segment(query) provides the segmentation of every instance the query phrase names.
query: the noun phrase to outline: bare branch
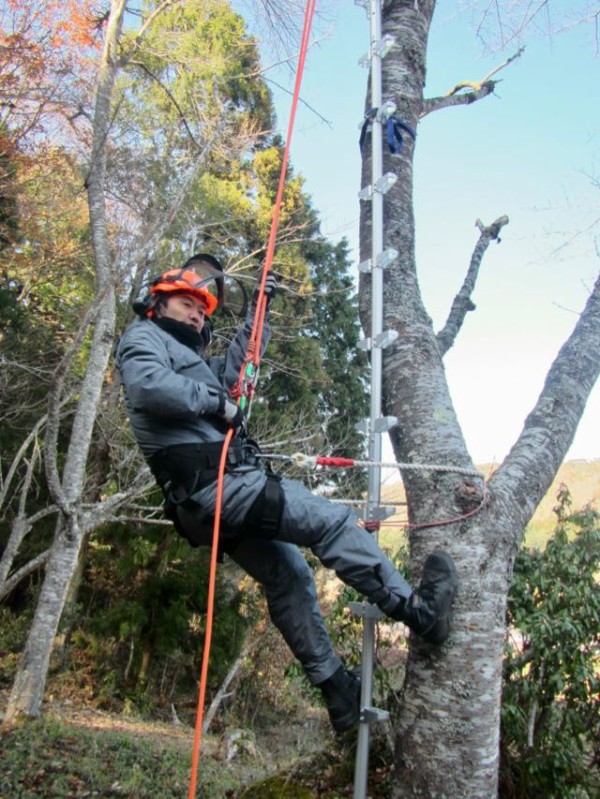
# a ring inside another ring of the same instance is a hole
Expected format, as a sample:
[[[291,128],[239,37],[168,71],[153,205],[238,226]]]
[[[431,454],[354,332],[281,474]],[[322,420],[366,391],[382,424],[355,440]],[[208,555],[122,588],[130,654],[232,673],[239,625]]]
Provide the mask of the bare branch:
[[[308,103],[301,97],[299,97],[299,102],[315,115],[330,128],[333,129],[333,125],[331,121],[327,119],[323,116],[313,107]],[[293,95],[293,92],[274,80],[270,78],[265,77],[264,80],[272,84],[282,91],[286,93],[291,96]]]
[[[525,48],[521,47],[517,52],[489,72],[479,81],[463,81],[457,84],[445,95],[441,97],[426,99],[423,103],[423,109],[420,115],[421,118],[434,111],[453,106],[470,104],[484,98],[494,91],[497,82],[490,79],[496,74],[522,55]],[[459,93],[464,89],[470,89],[465,93]]]
[[[180,118],[191,141],[196,149],[202,150],[201,146],[194,136],[189,126],[185,115],[178,102],[169,89],[146,65],[141,62],[131,60],[131,64],[145,72],[151,79],[157,83],[159,87],[163,90],[175,108]]]
[[[35,571],[46,563],[50,555],[50,549],[47,549],[35,558],[31,560],[21,568],[13,574],[10,578],[0,585],[0,601],[10,594],[19,583],[26,577]]]
[[[225,697],[227,689],[239,672],[245,661],[265,636],[262,632],[258,637],[245,646],[240,655],[234,663],[217,692],[207,711],[202,728],[204,734],[207,732],[215,716],[220,704]]]
[[[267,41],[271,50],[288,54],[296,46],[301,28],[302,10],[302,5],[294,0],[259,0],[255,2],[245,2],[250,16],[259,30],[261,41]]]
[[[516,38],[533,20],[542,10],[548,6],[548,0],[544,0],[531,12],[529,6],[521,23],[513,34],[509,38],[504,41],[504,45],[508,44]]]
[[[482,32],[483,25],[489,12],[491,7],[494,6],[498,27],[500,32],[501,40],[503,40],[503,29],[502,20],[500,12],[498,5],[498,0],[491,0],[487,7],[481,19],[478,27],[476,33],[477,36],[480,37]]]
[[[461,94],[450,94],[439,97],[427,99],[423,101],[422,111],[418,117],[421,119],[430,113],[446,108],[472,104],[484,98],[493,93],[497,82],[493,81],[489,81],[478,89]],[[458,85],[465,86],[469,84],[463,83]]]
[[[487,82],[496,74],[507,66],[513,61],[518,58],[524,53],[525,47],[523,46],[514,54],[507,59],[501,64],[493,69],[480,81],[480,85]]]
[[[122,67],[126,66],[129,61],[137,50],[146,32],[153,23],[156,18],[170,6],[180,2],[182,0],[164,0],[164,2],[159,4],[148,17],[141,26],[138,32],[133,40],[132,45],[127,53],[122,56],[120,63]]]
[[[66,499],[62,488],[57,464],[58,438],[60,423],[60,410],[65,401],[61,396],[66,376],[73,360],[82,345],[88,330],[101,308],[106,290],[98,295],[88,309],[77,332],[55,371],[55,376],[48,396],[48,409],[45,442],[45,467],[49,490],[56,504],[64,510],[66,505]]]
[[[138,477],[128,490],[114,494],[102,502],[97,503],[89,510],[82,514],[81,527],[83,534],[88,534],[107,522],[115,520],[115,512],[130,500],[142,497],[155,488],[156,484],[154,480],[147,481],[148,469],[143,469]],[[138,482],[140,477],[145,481],[140,485]],[[146,521],[137,517],[137,521]]]
[[[491,478],[490,489],[500,501],[514,502],[518,496],[518,512],[522,523],[514,525],[521,538],[524,526],[547,491],[572,441],[591,391],[600,373],[600,274],[571,335],[561,348],[550,369],[538,401],[526,420],[520,436],[502,465]]]
[[[55,505],[51,505],[44,508],[29,518],[22,516],[18,516],[13,522],[10,536],[2,554],[0,561],[0,594],[4,589],[4,587],[9,579],[9,574],[16,556],[18,554],[21,544],[36,522],[50,515],[58,512],[58,507]]]
[[[12,481],[21,462],[24,457],[25,453],[29,447],[36,439],[40,431],[47,419],[47,414],[40,418],[22,444],[15,456],[7,473],[6,478],[2,479],[0,487],[0,507],[4,504]]]
[[[441,354],[443,355],[452,347],[465,319],[467,313],[476,307],[470,298],[475,287],[482,259],[489,245],[493,240],[500,242],[499,234],[503,226],[509,223],[508,216],[504,215],[495,220],[492,224],[486,227],[477,219],[476,224],[481,233],[472,255],[468,271],[462,286],[454,300],[447,320],[443,328],[436,336]]]

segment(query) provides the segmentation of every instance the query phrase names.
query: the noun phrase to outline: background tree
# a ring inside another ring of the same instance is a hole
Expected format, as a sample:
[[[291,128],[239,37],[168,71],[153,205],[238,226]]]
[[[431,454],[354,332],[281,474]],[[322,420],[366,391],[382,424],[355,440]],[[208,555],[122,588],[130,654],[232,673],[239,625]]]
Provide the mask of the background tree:
[[[415,259],[412,187],[414,144],[409,138],[398,157],[384,156],[384,171],[394,172],[400,178],[385,198],[385,245],[399,250],[399,258],[385,273],[385,327],[398,331],[398,340],[384,351],[383,386],[385,413],[398,417],[398,425],[389,433],[397,460],[417,466],[401,470],[407,495],[412,570],[418,575],[426,554],[438,545],[450,551],[456,560],[461,582],[455,605],[454,630],[449,643],[438,652],[415,640],[411,644],[396,733],[397,779],[395,795],[443,797],[497,795],[500,692],[506,601],[515,556],[526,525],[551,482],[573,438],[575,430],[600,369],[600,280],[596,283],[575,328],[554,361],[540,395],[510,453],[486,484],[450,473],[418,470],[418,463],[438,463],[473,469],[444,375],[443,356],[454,341],[464,321],[481,259],[474,258],[464,287],[448,317],[452,335],[437,335],[421,298]],[[383,7],[383,33],[393,34],[397,44],[383,63],[383,97],[396,103],[399,116],[415,130],[428,113],[481,100],[493,91],[494,81],[443,97],[423,98],[427,37],[435,5],[433,0],[415,4],[406,0],[397,0]],[[370,256],[370,209],[363,204],[361,219],[361,257]],[[360,293],[363,327],[369,327],[368,279],[364,276]],[[507,220],[501,218],[481,231],[483,250]],[[368,153],[363,160],[363,186],[369,182],[370,166]]]
[[[56,373],[50,395],[49,416],[46,432],[46,473],[51,495],[60,512],[46,570],[46,574],[21,665],[17,673],[6,714],[8,721],[22,713],[34,715],[39,712],[52,645],[57,630],[72,576],[76,567],[83,537],[78,504],[85,484],[85,467],[105,370],[109,356],[115,321],[115,294],[105,210],[105,143],[110,120],[110,104],[116,69],[116,49],[122,24],[124,6],[114,2],[108,22],[105,48],[100,64],[90,167],[87,182],[96,276],[96,295],[93,310],[94,327],[87,364],[81,387],[81,398],[76,409],[62,472],[59,471],[57,447],[60,423],[59,413],[65,373],[75,352],[73,345]],[[80,329],[80,339],[86,331],[87,325]]]

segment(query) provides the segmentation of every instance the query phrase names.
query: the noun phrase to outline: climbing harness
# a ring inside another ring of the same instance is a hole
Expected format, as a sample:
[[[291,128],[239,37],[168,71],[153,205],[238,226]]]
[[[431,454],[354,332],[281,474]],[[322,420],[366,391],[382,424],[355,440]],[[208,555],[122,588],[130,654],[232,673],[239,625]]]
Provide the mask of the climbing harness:
[[[296,73],[296,77],[286,138],[266,255],[262,271],[251,333],[244,362],[240,371],[238,382],[230,393],[237,399],[240,407],[248,413],[257,378],[260,361],[261,345],[268,299],[265,293],[265,285],[273,259],[292,136],[315,8],[315,0],[307,0]],[[220,522],[222,507],[224,478],[227,464],[228,452],[234,433],[233,429],[229,429],[224,440],[219,464],[208,592],[206,625],[194,738],[188,799],[195,799],[202,732],[214,611],[216,573],[219,551]],[[279,520],[271,514],[262,521],[273,529]],[[267,480],[266,494],[274,496],[274,482]]]

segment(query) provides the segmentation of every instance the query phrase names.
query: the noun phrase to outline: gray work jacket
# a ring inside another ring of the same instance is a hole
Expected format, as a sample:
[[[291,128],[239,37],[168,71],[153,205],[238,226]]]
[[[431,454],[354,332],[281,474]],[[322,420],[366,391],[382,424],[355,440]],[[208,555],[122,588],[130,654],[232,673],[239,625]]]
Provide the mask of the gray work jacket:
[[[253,315],[252,310],[230,344],[225,356],[206,358],[180,342],[149,319],[138,319],[131,324],[118,342],[116,350],[116,364],[124,389],[126,409],[134,434],[143,454],[147,457],[170,445],[222,442],[228,429],[225,423],[216,415],[222,393],[237,383],[252,328]],[[269,331],[266,319],[262,340],[262,352],[266,346]]]

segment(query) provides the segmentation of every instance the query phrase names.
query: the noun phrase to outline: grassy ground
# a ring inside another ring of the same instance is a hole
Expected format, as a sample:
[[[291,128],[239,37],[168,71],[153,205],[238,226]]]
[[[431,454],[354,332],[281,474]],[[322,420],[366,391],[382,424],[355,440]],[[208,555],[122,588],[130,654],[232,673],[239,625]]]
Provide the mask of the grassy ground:
[[[189,770],[189,758],[185,757],[184,741],[165,736],[154,738],[146,735],[142,736],[116,729],[86,729],[80,726],[62,722],[56,716],[49,716],[40,721],[31,722],[4,733],[0,739],[0,760],[2,764],[0,779],[0,795],[5,799],[23,799],[31,797],[124,797],[154,799],[183,796]],[[227,796],[225,791],[214,793],[215,784],[223,776],[218,774],[214,761],[207,760],[203,776],[208,796]]]
[[[139,702],[135,705],[116,693],[110,701],[96,689],[92,664],[71,658],[71,668],[57,666],[49,677],[42,719],[17,725],[12,730],[0,730],[0,799],[82,799],[89,797],[126,797],[130,799],[167,799],[188,796],[197,697],[195,693],[174,695],[174,704]],[[203,736],[196,798],[203,799],[342,799],[352,796],[356,733],[341,741],[332,732],[325,709],[301,679],[283,676],[292,659],[277,631],[268,624],[258,647],[231,691],[232,695],[222,703],[207,736]],[[6,644],[0,647],[0,724],[18,659]],[[373,753],[374,784],[381,781],[386,772]],[[390,743],[384,740],[376,753],[390,755]]]
[[[165,724],[150,723],[79,707],[65,712],[64,708],[47,709],[42,719],[18,725],[0,734],[0,799],[80,799],[95,797],[125,797],[129,799],[166,799],[188,797],[193,730]],[[340,799],[352,796],[355,734],[345,739],[331,735],[323,711],[317,710],[300,723],[282,719],[282,725],[260,732],[228,730],[224,735],[205,736],[202,743],[196,796],[206,799]],[[374,761],[373,766],[373,787],[382,782],[386,772]]]

